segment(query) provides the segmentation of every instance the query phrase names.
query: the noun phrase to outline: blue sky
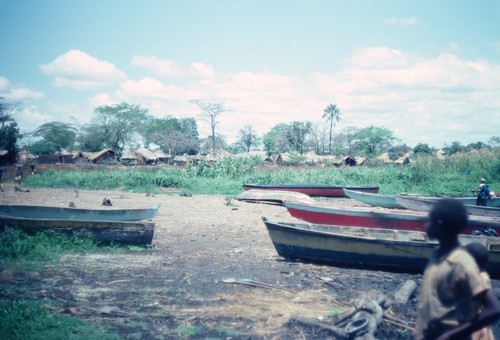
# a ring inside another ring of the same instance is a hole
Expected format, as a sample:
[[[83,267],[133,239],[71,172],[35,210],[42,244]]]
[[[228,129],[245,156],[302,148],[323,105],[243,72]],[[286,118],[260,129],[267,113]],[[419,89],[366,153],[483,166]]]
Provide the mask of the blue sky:
[[[228,112],[221,113],[217,130],[229,142],[233,142],[241,128],[250,124],[260,136],[277,124],[295,121],[312,121],[318,130],[324,129],[323,110],[330,104],[336,104],[343,114],[334,132],[350,126],[384,126],[410,147],[422,142],[438,148],[456,141],[465,144],[479,141],[487,142],[490,137],[500,135],[500,1],[492,0],[377,1],[293,0],[202,1],[198,0],[167,1],[103,0],[70,1],[64,0],[0,0],[0,96],[21,103],[15,117],[22,131],[29,132],[44,123],[54,121],[82,124],[89,123],[95,107],[122,102],[141,105],[157,117],[200,117],[201,110],[189,100],[223,103]],[[207,137],[211,129],[201,118],[198,123],[200,137]]]

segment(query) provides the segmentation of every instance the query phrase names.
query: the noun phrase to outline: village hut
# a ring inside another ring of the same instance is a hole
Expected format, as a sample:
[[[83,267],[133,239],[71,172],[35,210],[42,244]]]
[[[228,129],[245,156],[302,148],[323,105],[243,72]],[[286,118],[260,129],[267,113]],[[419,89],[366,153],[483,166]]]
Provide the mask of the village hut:
[[[146,148],[140,148],[136,150],[137,159],[140,164],[151,165],[156,165],[158,161],[158,157],[150,150]]]
[[[121,164],[126,166],[131,165],[136,165],[138,162],[136,154],[133,150],[129,149],[125,149],[120,159],[120,162]]]
[[[159,162],[164,163],[168,163],[170,159],[170,156],[166,154],[161,150],[155,150],[153,153],[157,158]]]
[[[61,149],[61,150],[55,153],[55,154],[59,156],[59,161],[62,163],[66,163],[71,164],[75,163],[75,160],[72,153],[64,149]]]
[[[189,160],[187,156],[185,155],[175,155],[173,158],[172,162],[174,165],[181,166],[185,166],[188,162]]]
[[[32,154],[27,150],[21,150],[18,154],[18,162],[21,163],[26,163],[24,164],[36,162],[38,158],[38,156]]]
[[[112,163],[116,162],[116,152],[111,149],[104,149],[100,151],[95,153],[94,153],[88,157],[89,161],[95,164]]]
[[[408,154],[400,156],[396,161],[395,159],[394,164],[401,165],[407,165],[411,163],[411,160]]]

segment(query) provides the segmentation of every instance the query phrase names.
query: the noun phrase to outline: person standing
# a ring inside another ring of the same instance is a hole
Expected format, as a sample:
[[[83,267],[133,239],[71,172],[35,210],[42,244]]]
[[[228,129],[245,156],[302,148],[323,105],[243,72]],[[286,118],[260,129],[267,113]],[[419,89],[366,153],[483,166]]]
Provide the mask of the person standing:
[[[22,166],[18,165],[17,168],[15,179],[15,182],[19,182],[18,183],[20,186],[22,181],[23,175],[23,173]]]
[[[473,191],[477,193],[476,204],[478,206],[487,206],[487,203],[490,195],[490,191],[485,178],[481,178],[480,181],[479,187],[473,190]]]
[[[450,198],[445,198],[436,202],[429,213],[426,225],[426,233],[429,238],[438,240],[439,244],[434,250],[425,269],[418,299],[417,315],[414,334],[416,340],[429,339],[471,339],[474,332],[496,321],[500,316],[500,304],[491,289],[489,282],[482,276],[474,258],[460,245],[458,236],[466,227],[468,223],[468,216],[466,208],[460,201]]]

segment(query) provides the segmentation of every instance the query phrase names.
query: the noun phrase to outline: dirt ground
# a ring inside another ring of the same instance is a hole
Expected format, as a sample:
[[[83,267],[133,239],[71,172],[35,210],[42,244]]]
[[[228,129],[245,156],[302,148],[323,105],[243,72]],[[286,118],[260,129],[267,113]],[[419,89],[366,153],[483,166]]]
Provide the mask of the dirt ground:
[[[21,273],[5,270],[0,266],[0,295],[2,299],[47,299],[55,312],[79,317],[113,329],[127,339],[301,339],[334,338],[333,334],[317,326],[310,326],[293,320],[300,318],[331,325],[336,315],[350,312],[360,298],[374,292],[382,293],[392,300],[394,292],[408,279],[420,283],[421,275],[333,267],[286,261],[277,255],[261,219],[262,215],[273,220],[294,221],[284,206],[236,201],[233,197],[197,195],[188,198],[169,191],[154,195],[117,191],[77,191],[70,189],[32,189],[28,192],[15,192],[13,183],[8,183],[0,194],[0,204],[34,204],[66,207],[72,201],[76,207],[107,209],[101,205],[104,198],[109,198],[114,208],[149,207],[161,202],[159,213],[153,220],[156,224],[153,245],[146,251],[121,254],[81,254],[64,256],[58,263],[39,270]],[[381,339],[410,339],[415,316],[416,298],[414,294],[406,304],[392,303],[384,313],[395,318],[386,319],[379,325],[376,336]],[[230,282],[244,277],[271,285],[271,289]],[[347,199],[331,199],[332,204],[346,205],[354,203]],[[500,288],[500,282],[493,280],[493,287]]]

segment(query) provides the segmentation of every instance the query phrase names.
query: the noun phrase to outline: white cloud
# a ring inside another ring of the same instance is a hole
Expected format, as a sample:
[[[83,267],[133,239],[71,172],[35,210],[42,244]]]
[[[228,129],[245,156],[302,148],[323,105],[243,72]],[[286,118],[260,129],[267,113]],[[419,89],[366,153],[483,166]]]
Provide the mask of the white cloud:
[[[39,100],[45,97],[43,93],[29,88],[22,85],[15,85],[11,84],[9,80],[4,77],[0,77],[0,97],[2,97],[9,101],[17,102],[18,101],[30,101]]]
[[[212,78],[215,76],[215,72],[212,66],[199,62],[193,62],[191,66],[191,70],[193,75],[198,76],[204,78]]]
[[[376,48],[355,51],[348,67],[334,75],[316,74],[313,79],[319,91],[326,97],[330,97],[344,111],[343,120],[339,125],[383,125],[390,129],[405,142],[412,146],[420,142],[425,142],[435,145],[443,141],[451,142],[457,140],[472,142],[480,140],[485,141],[490,137],[499,134],[493,126],[500,126],[500,116],[498,112],[500,101],[495,93],[500,93],[500,65],[493,65],[483,60],[464,60],[451,53],[443,53],[433,59],[419,60],[407,56],[398,51],[392,53]],[[482,126],[482,135],[472,132],[477,126]],[[482,121],[488,121],[487,127]]]
[[[126,97],[160,98],[167,100],[174,98],[178,100],[184,98],[184,90],[175,86],[170,86],[164,85],[161,81],[151,78],[146,77],[138,81],[128,80],[120,84],[119,90],[122,95]]]
[[[418,19],[414,17],[400,18],[395,17],[391,17],[386,19],[385,20],[385,24],[389,26],[396,26],[400,27],[413,26],[417,24],[418,24]]]
[[[160,59],[154,56],[143,56],[135,55],[132,59],[131,63],[133,67],[134,66],[144,68],[148,70],[152,73],[156,75],[160,75],[175,78],[184,76],[185,72],[177,65],[173,61],[165,59]]]
[[[82,51],[76,50],[71,50],[59,56],[49,63],[40,66],[41,71],[45,74],[54,76],[53,86],[58,87],[68,87],[77,90],[91,90],[115,84],[125,79],[125,74],[109,62],[100,60]]]
[[[292,121],[322,122],[323,109],[330,103],[337,104],[342,111],[342,118],[335,128],[335,133],[350,125],[362,127],[370,125],[386,127],[410,146],[425,142],[437,147],[456,140],[465,143],[488,140],[492,136],[498,135],[500,123],[500,65],[478,59],[474,60],[465,59],[453,53],[453,44],[443,53],[426,59],[384,46],[354,50],[342,69],[334,74],[316,73],[303,77],[272,73],[243,71],[230,74],[218,74],[211,65],[195,62],[183,70],[174,63],[153,57],[134,57],[132,64],[148,69],[152,74],[135,80],[122,78],[123,74],[111,72],[109,78],[122,80],[110,82],[113,86],[86,99],[85,103],[71,108],[61,105],[28,111],[25,117],[35,122],[66,119],[69,115],[78,115],[79,120],[88,121],[95,107],[122,102],[137,104],[149,109],[154,116],[194,117],[199,118],[204,113],[189,100],[198,99],[208,102],[220,102],[229,110],[218,117],[217,133],[224,135],[230,143],[234,141],[240,128],[250,124],[261,136],[278,123],[288,123]],[[55,75],[57,63],[53,63],[50,70],[61,85],[88,88],[103,83],[96,72],[81,72],[69,77],[62,66]],[[198,125],[201,138],[210,135],[209,125],[199,119]],[[4,78],[0,78],[0,95],[13,86]],[[91,57],[99,66],[112,65]],[[175,74],[183,76],[172,79]]]

